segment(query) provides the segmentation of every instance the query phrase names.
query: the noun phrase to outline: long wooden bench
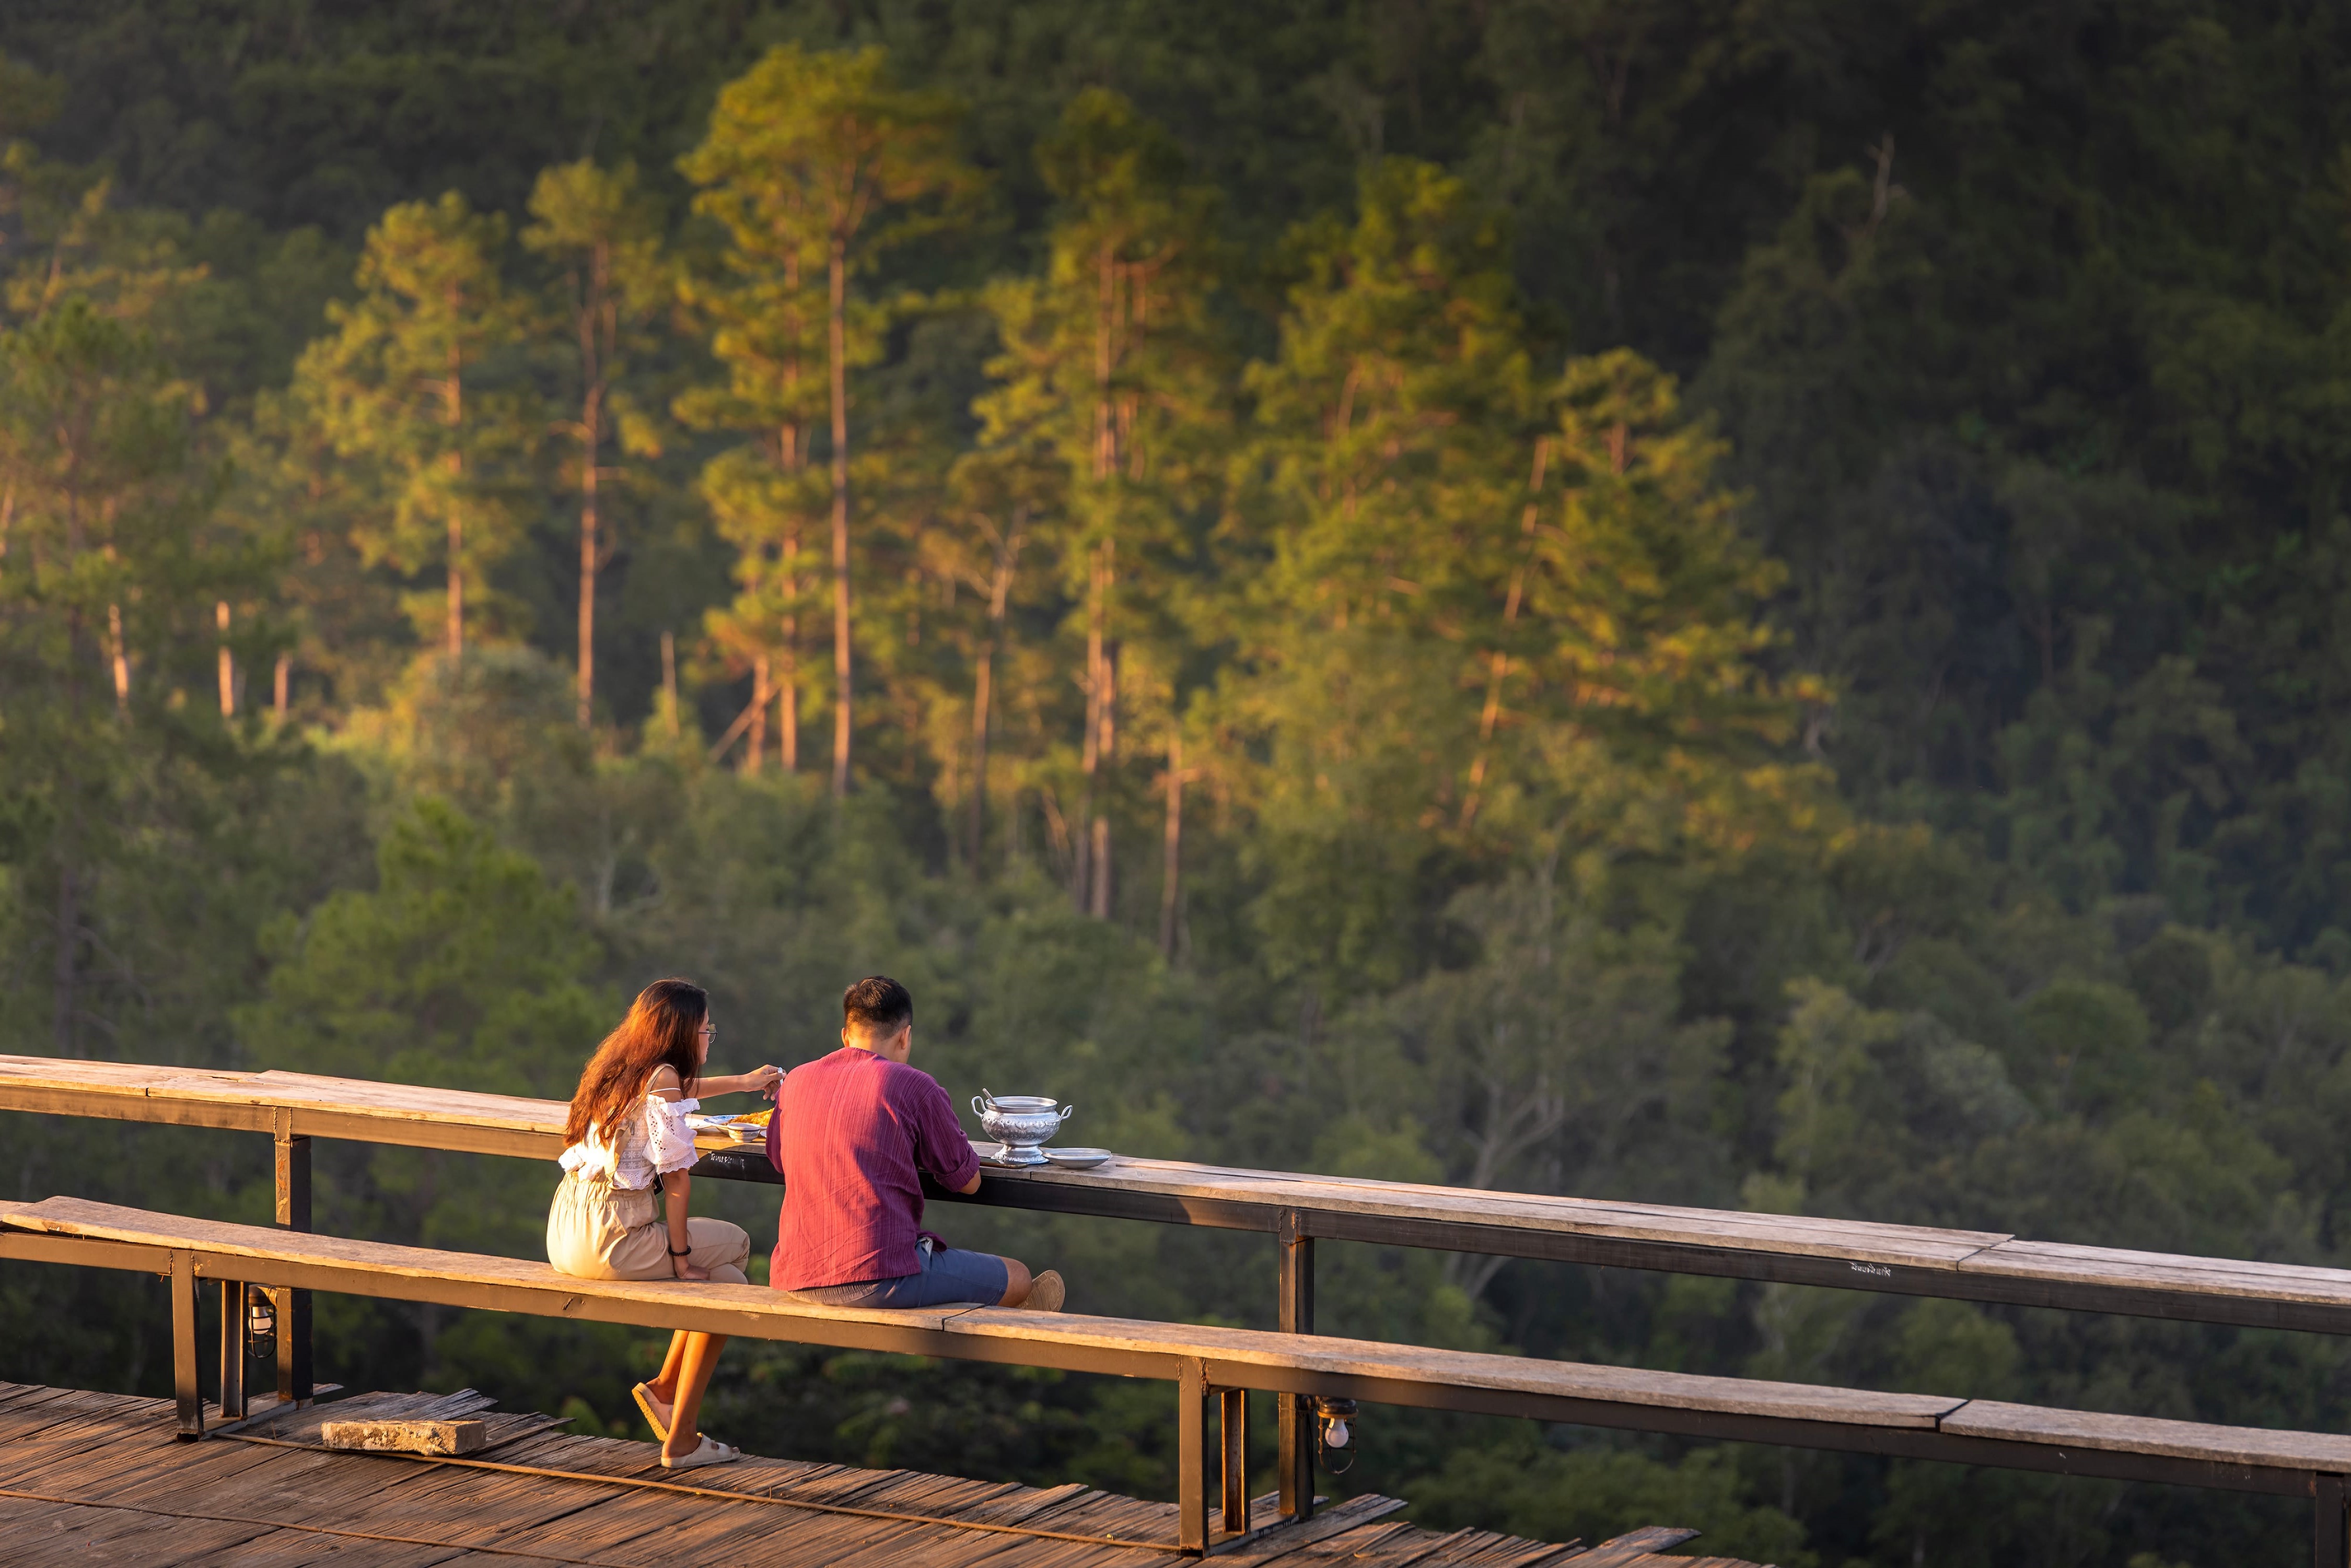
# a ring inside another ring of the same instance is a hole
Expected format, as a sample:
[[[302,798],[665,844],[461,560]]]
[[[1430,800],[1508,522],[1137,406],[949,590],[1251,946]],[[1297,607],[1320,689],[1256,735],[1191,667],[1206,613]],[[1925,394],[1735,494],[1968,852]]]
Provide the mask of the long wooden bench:
[[[2351,1270],[2068,1246],[1998,1233],[1466,1189],[1125,1157],[1096,1171],[989,1169],[971,1201],[1002,1207],[1268,1232],[1282,1240],[1284,1320],[1311,1330],[1311,1245],[1319,1238],[2265,1328],[2351,1334]],[[159,1066],[0,1055],[0,1109],[267,1132],[286,1148],[313,1135],[551,1160],[561,1152],[562,1103],[285,1072],[198,1071]],[[734,1154],[713,1134],[702,1172],[736,1179],[775,1181],[763,1157]]]
[[[2351,1477],[2351,1437],[2071,1412],[1935,1396],[1873,1392],[1545,1361],[1309,1335],[989,1309],[870,1311],[810,1305],[757,1286],[579,1281],[535,1262],[359,1241],[183,1218],[61,1197],[35,1203],[0,1202],[0,1257],[141,1270],[171,1280],[174,1366],[185,1431],[201,1435],[196,1341],[198,1283],[211,1280],[283,1286],[566,1318],[1166,1380],[1177,1385],[1182,1549],[1212,1549],[1209,1423],[1217,1410],[1224,1536],[1247,1531],[1244,1390],[1259,1390],[2115,1479],[2311,1497],[2314,1507],[2314,1563],[2346,1568],[2346,1498]]]

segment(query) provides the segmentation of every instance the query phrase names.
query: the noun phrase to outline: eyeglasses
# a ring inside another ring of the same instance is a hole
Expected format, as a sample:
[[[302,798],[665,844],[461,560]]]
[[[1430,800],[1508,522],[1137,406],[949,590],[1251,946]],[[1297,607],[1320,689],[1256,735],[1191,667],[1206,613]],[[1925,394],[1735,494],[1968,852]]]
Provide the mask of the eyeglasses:
[[[705,1040],[714,1045],[718,1034],[717,1027],[713,1023],[706,1023],[701,1027],[699,1031]]]

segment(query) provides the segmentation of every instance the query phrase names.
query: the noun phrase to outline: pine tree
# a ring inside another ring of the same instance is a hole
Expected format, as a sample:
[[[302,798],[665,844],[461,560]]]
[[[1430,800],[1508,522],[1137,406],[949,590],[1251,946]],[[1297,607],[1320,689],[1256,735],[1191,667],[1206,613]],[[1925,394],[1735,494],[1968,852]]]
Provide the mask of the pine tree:
[[[607,445],[616,438],[622,450],[648,455],[654,443],[627,384],[633,353],[643,352],[648,325],[674,295],[673,277],[662,253],[659,214],[639,191],[633,163],[609,172],[586,160],[542,171],[529,201],[535,221],[521,235],[524,245],[562,268],[561,307],[576,345],[577,418],[569,432],[579,443],[577,475],[580,513],[576,679],[579,723],[588,728],[592,716],[596,583],[600,568],[609,549],[609,527],[600,507]]]
[[[1390,159],[1364,174],[1354,224],[1318,223],[1298,237],[1304,278],[1292,291],[1279,358],[1252,371],[1264,440],[1243,510],[1271,524],[1256,539],[1267,566],[1249,601],[1249,675],[1231,689],[1272,748],[1262,800],[1274,836],[1297,836],[1298,904],[1275,901],[1301,936],[1319,926],[1323,956],[1380,946],[1354,923],[1384,919],[1375,896],[1334,888],[1333,875],[1395,885],[1430,849],[1545,856],[1568,841],[1658,850],[1693,832],[1727,841],[1750,831],[1788,787],[1774,750],[1791,737],[1797,689],[1774,684],[1760,661],[1773,641],[1760,614],[1778,571],[1736,528],[1732,497],[1715,477],[1721,444],[1680,411],[1672,381],[1629,351],[1570,361],[1555,383],[1536,377],[1508,264],[1508,230],[1459,181],[1430,165]],[[1360,832],[1366,824],[1414,825],[1412,833]]]
[[[52,1048],[60,1055],[81,1055],[84,969],[104,941],[89,918],[100,875],[140,831],[123,799],[166,741],[153,731],[173,723],[174,694],[204,687],[215,666],[217,606],[256,594],[263,559],[210,524],[220,485],[190,441],[191,388],[169,375],[148,334],[72,298],[0,338],[0,667],[6,671],[8,744],[0,749],[0,793],[47,852],[31,857],[37,883],[47,883]]]
[[[674,400],[675,414],[692,427],[745,431],[751,440],[706,462],[697,486],[721,535],[735,549],[736,600],[705,613],[705,629],[732,673],[753,675],[752,701],[720,744],[745,735],[744,769],[756,774],[764,767],[767,710],[771,697],[778,708],[780,763],[787,773],[798,770],[803,681],[800,655],[809,583],[801,559],[804,534],[824,517],[825,485],[811,468],[812,436],[825,416],[828,302],[815,286],[824,263],[799,186],[786,183],[758,199],[763,216],[727,220],[733,243],[719,260],[723,272],[687,275],[681,282],[682,298],[727,374],[725,383],[695,387]],[[725,214],[753,199],[735,185],[705,193],[703,202]],[[870,361],[875,339],[865,328],[870,311],[853,316],[852,357]]]
[[[296,371],[298,395],[315,412],[339,455],[373,468],[382,499],[352,530],[365,555],[409,572],[423,571],[438,556],[446,578],[438,617],[444,653],[453,660],[463,653],[468,620],[484,621],[487,570],[515,546],[519,533],[517,508],[499,486],[499,465],[528,447],[534,423],[511,392],[492,392],[480,380],[484,359],[520,339],[524,320],[499,272],[507,225],[498,215],[479,215],[454,191],[434,203],[411,203],[390,209],[370,234],[357,276],[359,298],[329,308],[332,331],[305,350]],[[428,595],[409,602],[422,638],[434,619]]]
[[[856,321],[850,280],[884,250],[934,226],[936,204],[968,193],[977,180],[953,144],[956,107],[943,95],[897,90],[885,82],[885,57],[878,47],[850,53],[815,53],[783,45],[721,92],[705,140],[680,166],[704,190],[696,207],[724,223],[743,263],[778,266],[790,256],[820,257],[825,270],[834,667],[832,789],[837,798],[849,790],[853,726],[851,570],[850,368],[876,346],[852,340],[872,329],[873,317]]]
[[[1000,446],[1025,440],[1048,451],[1061,468],[1062,558],[1084,621],[1086,712],[1080,749],[1082,795],[1071,876],[1074,902],[1097,918],[1110,915],[1113,883],[1109,783],[1118,754],[1121,643],[1130,636],[1156,655],[1158,683],[1174,697],[1173,604],[1165,575],[1186,548],[1185,513],[1207,469],[1200,435],[1217,422],[1219,404],[1207,307],[1215,278],[1213,191],[1189,182],[1180,148],[1115,94],[1092,89],[1079,95],[1037,154],[1040,170],[1062,205],[1044,277],[1000,284],[987,294],[1004,350],[988,367],[998,386],[978,402],[988,441]],[[1176,719],[1163,704],[1163,727],[1173,737]]]

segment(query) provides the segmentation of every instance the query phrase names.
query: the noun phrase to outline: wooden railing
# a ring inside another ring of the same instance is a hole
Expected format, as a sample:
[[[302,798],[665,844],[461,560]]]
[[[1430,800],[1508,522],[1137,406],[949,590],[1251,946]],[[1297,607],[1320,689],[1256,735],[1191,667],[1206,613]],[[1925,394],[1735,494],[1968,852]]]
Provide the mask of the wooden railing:
[[[2351,1270],[2070,1246],[1981,1232],[1485,1191],[1123,1158],[1093,1171],[986,1169],[979,1191],[965,1201],[1035,1210],[1267,1232],[1279,1241],[1279,1323],[1290,1333],[1313,1333],[1313,1242],[1319,1238],[2246,1326],[2351,1333]],[[308,1228],[308,1138],[328,1137],[552,1160],[561,1150],[562,1103],[278,1072],[214,1072],[129,1064],[0,1056],[0,1109],[265,1132],[276,1140],[279,1225]],[[1308,1399],[1280,1399],[1280,1476],[1285,1514],[1301,1518],[1311,1508],[1316,1430]],[[279,1394],[301,1398],[310,1383],[304,1292],[287,1290],[281,1300]],[[775,1182],[763,1155],[723,1146],[714,1136],[697,1175]],[[2339,1502],[2321,1508],[2321,1561],[2344,1568]],[[1703,1417],[1646,1429],[1753,1437]],[[2158,1467],[2132,1472],[2148,1479],[2181,1479]]]
[[[1256,1527],[1247,1489],[1247,1392],[1258,1389],[1293,1398],[1333,1397],[1969,1463],[2316,1498],[2316,1518],[2342,1520],[2351,1437],[2093,1415],[1927,1394],[1894,1394],[1716,1377],[1250,1330],[969,1307],[888,1310],[823,1307],[756,1286],[580,1280],[537,1262],[307,1235],[53,1197],[38,1203],[0,1202],[0,1258],[153,1272],[171,1281],[172,1361],[183,1437],[201,1438],[208,1424],[197,1381],[202,1288],[217,1284],[224,1304],[222,1416],[235,1417],[227,1382],[239,1295],[251,1282],[541,1315],[1165,1380],[1176,1388],[1178,1550],[1206,1552],[1244,1542]],[[2339,1542],[2329,1565],[2345,1568]]]

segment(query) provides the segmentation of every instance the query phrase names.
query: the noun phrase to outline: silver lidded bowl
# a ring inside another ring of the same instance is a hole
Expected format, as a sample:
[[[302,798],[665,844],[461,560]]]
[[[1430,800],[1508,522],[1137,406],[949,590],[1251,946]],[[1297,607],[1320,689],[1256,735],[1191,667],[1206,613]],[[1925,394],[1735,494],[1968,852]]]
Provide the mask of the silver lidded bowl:
[[[1050,1140],[1075,1108],[1041,1096],[994,1096],[985,1090],[970,1103],[987,1135],[1002,1144],[1001,1163],[1013,1166],[1041,1166],[1049,1163],[1040,1146]]]

